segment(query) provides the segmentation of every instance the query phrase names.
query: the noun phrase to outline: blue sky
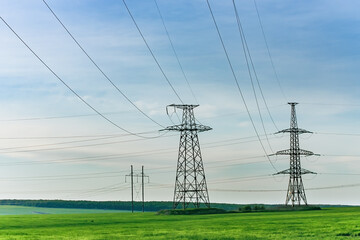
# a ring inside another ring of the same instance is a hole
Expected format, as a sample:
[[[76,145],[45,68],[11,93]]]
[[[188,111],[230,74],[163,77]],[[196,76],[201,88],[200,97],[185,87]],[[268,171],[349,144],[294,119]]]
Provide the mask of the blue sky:
[[[159,138],[146,140],[132,136],[122,136],[124,132],[97,116],[50,73],[10,31],[5,25],[0,24],[0,119],[1,139],[0,198],[29,198],[111,200],[130,200],[129,184],[124,181],[132,163],[138,171],[143,164],[150,179],[146,192],[146,200],[172,200],[179,136],[175,133],[169,133]],[[309,203],[359,204],[358,187],[315,190],[319,188],[360,183],[360,175],[359,155],[359,135],[336,135],[327,133],[359,134],[359,64],[360,54],[358,1],[257,1],[268,43],[281,86],[285,92],[284,97],[274,74],[258,20],[253,0],[236,1],[250,51],[269,108],[279,130],[289,127],[290,110],[287,101],[296,101],[299,126],[316,133],[300,138],[302,148],[318,153],[323,156],[302,159],[302,167],[320,173],[316,176],[303,176]],[[212,131],[199,134],[211,202],[253,202],[284,203],[286,192],[251,192],[247,190],[286,190],[289,176],[268,176],[275,172],[265,157],[248,117],[236,86],[205,0],[157,1],[186,75],[200,105],[195,112],[199,121],[212,127]],[[75,37],[110,78],[140,109],[165,126],[179,122],[175,113],[170,120],[165,111],[166,105],[179,102],[151,56],[121,1],[62,1],[50,0],[47,2]],[[0,4],[0,14],[41,58],[69,85],[100,112],[122,127],[133,132],[156,131],[160,128],[140,113],[113,88],[92,64],[67,34],[41,0],[3,0]],[[128,5],[147,41],[168,78],[185,103],[196,103],[181,72],[153,1],[137,1],[128,1]],[[241,88],[259,133],[264,135],[251,86],[231,1],[213,1],[211,5]],[[270,146],[263,140],[267,153],[288,148],[289,139],[287,135],[269,135]],[[259,99],[267,134],[277,131],[268,117],[263,103]],[[287,169],[289,164],[287,158],[272,157],[277,170]],[[218,189],[243,190],[223,192]]]

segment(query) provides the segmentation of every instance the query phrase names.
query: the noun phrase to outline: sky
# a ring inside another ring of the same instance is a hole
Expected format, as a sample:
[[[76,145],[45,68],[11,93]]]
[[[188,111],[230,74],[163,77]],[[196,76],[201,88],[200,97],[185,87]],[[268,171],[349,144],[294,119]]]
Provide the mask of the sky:
[[[359,94],[360,34],[359,1],[322,0],[294,2],[282,0],[260,0],[256,1],[266,40],[263,35],[253,0],[235,1],[248,47],[265,101],[261,97],[260,89],[255,81],[255,97],[247,67],[232,1],[209,1],[238,83],[238,89],[207,4],[205,0],[156,1],[164,20],[165,28],[154,1],[125,1],[146,42],[146,45],[122,1],[46,0],[50,7],[83,48],[123,95],[104,77],[59,23],[42,0],[0,0],[0,15],[43,62],[38,59],[1,20],[0,23],[0,199],[21,199],[130,200],[130,165],[138,175],[143,165],[150,181],[145,185],[145,200],[171,201],[173,196],[179,139],[179,132],[158,132],[163,128],[179,123],[181,110],[166,109],[167,105],[181,103],[176,93],[185,104],[200,104],[194,111],[198,121],[214,130],[199,133],[210,202],[241,203],[284,203],[289,175],[271,175],[289,167],[289,158],[285,156],[270,157],[273,167],[265,155],[289,148],[289,135],[273,133],[290,126],[290,102],[299,102],[296,108],[299,127],[314,133],[300,135],[300,148],[322,155],[302,158],[302,167],[318,174],[302,176],[309,204],[360,204],[360,149],[360,98]],[[135,199],[140,200],[140,178],[135,181]],[[265,150],[261,147],[246,109],[246,105]],[[188,81],[182,72],[171,45],[169,36]],[[87,105],[68,89],[65,84],[83,99]],[[266,105],[274,121],[270,118]]]

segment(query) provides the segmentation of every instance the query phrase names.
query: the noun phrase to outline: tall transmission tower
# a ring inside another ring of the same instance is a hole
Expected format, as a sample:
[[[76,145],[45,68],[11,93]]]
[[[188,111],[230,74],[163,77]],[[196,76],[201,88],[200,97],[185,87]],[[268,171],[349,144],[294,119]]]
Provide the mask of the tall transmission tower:
[[[196,122],[193,109],[200,105],[181,105],[173,104],[166,107],[173,107],[176,111],[176,108],[183,110],[182,117],[182,123],[177,125],[167,127],[163,130],[174,131],[180,131],[180,138],[178,158],[174,193],[173,208],[176,209],[180,204],[184,210],[185,209],[190,207],[194,208],[198,208],[202,206],[210,207],[210,204],[205,175],[198,136],[198,132],[202,132],[212,130],[210,127],[198,124]]]
[[[302,179],[302,175],[307,174],[317,174],[313,172],[302,168],[301,169],[300,156],[303,155],[308,156],[315,155],[319,155],[309,151],[300,149],[299,144],[299,134],[308,133],[313,133],[303,129],[298,128],[295,106],[298,103],[292,102],[288,103],[291,107],[291,115],[290,128],[282,130],[276,133],[290,133],[290,149],[284,150],[279,151],[272,155],[290,155],[290,168],[279,172],[273,175],[282,174],[289,174],[290,176],[286,199],[285,204],[286,206],[291,201],[292,206],[300,205],[302,200],[306,206],[307,205],[307,201],[304,188]]]

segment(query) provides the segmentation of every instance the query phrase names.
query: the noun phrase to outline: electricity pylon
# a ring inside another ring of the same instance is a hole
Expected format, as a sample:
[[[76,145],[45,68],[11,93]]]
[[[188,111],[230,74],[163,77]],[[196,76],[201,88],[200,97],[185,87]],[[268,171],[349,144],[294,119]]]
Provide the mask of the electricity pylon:
[[[210,208],[210,204],[205,175],[200,148],[200,145],[197,133],[212,130],[210,127],[198,124],[196,122],[193,109],[200,105],[184,105],[172,104],[167,107],[172,107],[180,109],[183,111],[182,116],[182,123],[177,125],[167,127],[163,130],[176,131],[180,131],[180,140],[177,167],[175,185],[173,205],[174,209],[181,205],[183,209],[190,208],[188,207],[199,208],[202,204]]]
[[[308,133],[313,133],[303,129],[298,128],[295,108],[296,102],[290,102],[289,105],[291,105],[291,117],[290,128],[280,131],[276,133],[290,133],[290,149],[284,150],[279,151],[271,155],[290,155],[290,168],[286,170],[279,172],[273,175],[282,174],[289,174],[290,176],[285,205],[289,205],[288,204],[290,200],[293,207],[296,205],[294,204],[300,205],[302,200],[307,206],[307,201],[303,184],[302,179],[302,175],[307,174],[317,174],[313,172],[302,168],[301,169],[300,156],[303,155],[308,156],[315,155],[319,155],[309,151],[300,149],[299,144],[299,134]]]

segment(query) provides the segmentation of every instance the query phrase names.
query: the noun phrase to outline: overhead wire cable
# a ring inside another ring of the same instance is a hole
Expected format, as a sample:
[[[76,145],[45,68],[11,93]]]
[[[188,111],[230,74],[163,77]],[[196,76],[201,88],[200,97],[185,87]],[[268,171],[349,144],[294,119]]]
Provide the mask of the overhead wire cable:
[[[158,149],[147,151],[136,152],[132,152],[120,154],[115,154],[95,156],[89,156],[85,157],[58,159],[44,160],[30,161],[4,162],[0,163],[0,165],[7,165],[5,166],[14,165],[21,165],[42,164],[63,163],[70,162],[89,161],[109,159],[128,157],[133,156],[129,154],[136,156],[146,155],[168,153],[173,152],[171,148],[164,148],[162,149]],[[244,141],[240,142],[225,144],[217,144],[220,143],[231,142],[246,139],[256,138],[256,136],[252,136],[250,137],[246,137],[231,139],[224,140],[212,142],[204,143],[205,148],[211,148],[220,147],[228,145],[232,145],[241,143],[245,143],[252,142],[257,140]],[[117,143],[120,143],[118,142],[113,142],[101,144],[102,145]],[[145,140],[147,139],[136,139],[131,141],[138,141]],[[167,137],[177,136],[176,134],[172,135],[168,135]],[[79,146],[72,146],[69,148],[74,148]],[[2,154],[7,152],[0,152]],[[56,148],[59,149],[65,149],[63,148]],[[10,153],[16,152],[15,150]],[[263,156],[256,156],[259,157],[265,157]],[[125,141],[119,141],[122,142],[127,142]],[[221,162],[225,160],[221,160]],[[85,145],[88,146],[90,145]]]
[[[267,192],[285,192],[288,190],[274,189],[248,189],[250,190],[242,189],[209,189],[209,191],[222,192],[260,192],[258,193]]]
[[[37,55],[30,47],[15,31],[1,16],[0,18],[3,22],[13,33],[28,49],[57,79],[65,86],[79,99],[86,105],[96,113],[111,124],[120,129],[132,135],[142,138],[156,138],[160,136],[150,137],[146,137],[130,131],[124,128],[117,124],[113,121],[108,118],[100,112],[94,107],[89,103],[74,90],[59,76],[54,72],[50,66],[46,64],[44,60]]]
[[[84,176],[102,175],[108,175],[124,173],[128,172],[126,170],[122,170],[122,171],[101,172],[83,173],[72,174],[54,175],[37,176],[19,177],[8,177],[6,178],[13,179],[30,179],[37,178],[35,179],[47,178],[45,179],[52,178],[71,177]]]
[[[198,104],[198,101],[190,84],[184,70],[179,58],[176,50],[167,28],[163,17],[161,11],[157,2],[157,0],[154,0],[156,7],[160,17],[165,31],[168,39],[169,41],[175,57],[178,63],[180,69],[190,91],[196,103]]]
[[[109,136],[99,137],[95,138],[79,140],[77,140],[62,142],[53,143],[41,144],[25,146],[8,147],[4,148],[0,148],[0,153],[2,153],[1,151],[5,150],[20,149],[38,147],[51,146],[55,146],[67,144],[78,143],[94,141],[105,140],[114,138],[118,138],[120,136],[115,135],[111,135]],[[132,140],[114,141],[116,142],[104,143],[99,143],[95,145],[104,145],[116,143],[124,143],[142,141],[147,140],[149,139],[130,139]],[[164,137],[168,137],[177,136],[174,134],[172,135],[162,136]],[[72,147],[74,146],[70,146],[70,148]]]
[[[14,182],[21,181],[52,181],[71,180],[76,180],[85,179],[104,178],[116,178],[120,176],[117,174],[112,174],[114,175],[96,176],[85,176],[75,177],[77,176],[69,177],[51,178],[18,178],[0,178],[1,181],[11,182],[16,181]]]
[[[5,149],[0,149],[0,150],[0,154],[9,153],[14,153],[33,152],[50,151],[57,150],[70,149],[97,146],[112,145],[110,144],[124,143],[141,141],[145,140],[149,140],[148,138],[145,138],[141,139],[136,139],[119,141],[115,141],[104,143],[98,143],[82,145],[72,146],[57,147],[51,148],[31,149],[24,150],[6,151],[1,151],[2,150],[7,150]],[[251,140],[239,142],[222,144],[216,144],[211,146],[205,147],[203,148],[212,148],[226,146],[235,145],[241,143],[246,143],[258,141],[258,139],[254,140]],[[17,147],[9,148],[10,150],[13,149],[18,149],[27,148],[31,146],[19,146]],[[212,142],[214,143],[204,143],[205,146],[210,145],[215,143],[217,142]],[[175,134],[173,135],[168,135],[167,137],[177,136]],[[43,144],[46,145],[57,145],[55,144]],[[170,151],[171,148],[168,148],[169,149],[168,153],[173,151]],[[60,143],[59,145],[66,144],[64,143]],[[79,142],[83,141],[84,140],[80,140]],[[217,141],[218,143],[222,141]]]
[[[242,34],[242,42],[243,42],[247,52],[255,78],[263,101],[266,109],[270,118],[270,119],[272,122],[277,131],[279,131],[279,130],[274,120],[270,111],[261,86],[255,67],[254,63],[252,59],[251,55],[247,42],[244,31],[243,30],[239,15],[236,6],[235,1],[233,0],[233,4],[237,21],[240,34],[241,36]]]
[[[305,190],[320,190],[333,189],[344,188],[355,187],[359,187],[360,185],[360,183],[356,183],[354,184],[338,185],[333,186],[321,187],[308,188]]]
[[[38,147],[51,146],[55,146],[67,144],[77,143],[88,142],[92,141],[105,140],[114,138],[118,138],[115,136],[110,136],[106,137],[94,138],[90,139],[78,140],[63,142],[54,143],[42,144],[35,145],[23,146],[12,147],[0,148],[0,151],[7,150],[20,149],[29,148]]]
[[[262,92],[257,76],[253,62],[251,56],[246,40],[245,36],[240,19],[235,3],[235,1],[233,0],[233,5],[236,17],[237,23],[238,28],[242,44],[242,46],[245,58],[248,71],[249,77],[251,81],[251,85],[252,87],[259,116],[264,133],[266,137],[266,140],[270,149],[272,153],[274,153],[269,140],[267,136],[267,130],[266,132],[264,121],[261,112],[255,87],[251,71],[249,64],[249,59],[250,59],[253,71],[259,87],[261,94]],[[262,96],[265,104],[265,106],[267,106],[263,93]],[[273,120],[274,125],[276,128],[278,130],[274,121]],[[270,116],[271,118],[271,115],[269,111]]]
[[[360,133],[332,133],[318,132],[314,132],[314,134],[328,135],[332,135],[345,136],[360,136]]]
[[[141,139],[125,140],[121,141],[116,141],[104,143],[97,143],[84,145],[72,146],[61,147],[57,148],[58,147],[51,148],[33,149],[24,150],[10,151],[0,151],[0,154],[9,153],[17,153],[30,152],[49,151],[55,150],[70,149],[86,147],[95,146],[100,146],[113,144],[129,142],[133,142],[137,141],[154,139],[154,137],[148,138],[144,138],[144,137]],[[15,147],[18,148],[27,148],[26,146],[24,147]],[[56,145],[54,144],[48,144],[51,145]]]
[[[269,157],[265,148],[261,140],[258,132],[256,128],[255,124],[253,120],[241,89],[234,70],[228,54],[223,40],[221,35],[217,24],[212,10],[210,5],[209,0],[206,0],[213,20],[219,37],[224,51],[229,65],[236,84],[236,85],[241,97],[252,125],[255,132],[262,148],[269,162],[273,168],[276,172],[278,171],[274,165]]]
[[[152,118],[138,107],[119,87],[113,82],[110,78],[99,66],[88,53],[82,46],[78,41],[63,23],[55,13],[45,0],[43,0],[44,3],[53,15],[61,25],[76,44],[88,58],[93,64],[100,72],[110,83],[128,102],[132,105],[142,114],[147,118],[157,125],[163,128],[164,128],[164,126]]]
[[[117,191],[121,191],[130,188],[130,186],[122,186],[124,185],[122,182],[121,184],[117,184],[109,185],[110,186],[95,189],[87,190],[83,192],[79,191],[77,193],[75,196],[80,197],[87,197],[98,196],[96,195],[107,193]],[[65,196],[67,197],[74,197],[74,194],[70,195]]]
[[[130,134],[99,134],[97,135],[77,135],[49,136],[34,136],[14,137],[0,137],[0,140],[22,140],[20,139],[29,140],[37,140],[48,139],[62,139],[81,138],[92,138],[111,137],[122,137],[133,136]],[[141,132],[137,134],[148,134],[157,132],[159,131],[150,131],[148,132]]]
[[[360,104],[356,104],[350,103],[352,104],[342,103],[321,103],[317,102],[319,103],[314,102],[316,103],[306,102],[300,102],[298,103],[309,105],[318,105],[333,106],[344,106],[355,107],[359,107],[360,105]]]
[[[7,122],[24,121],[28,121],[47,120],[55,119],[72,118],[87,117],[98,116],[98,114],[94,113],[92,114],[81,114],[75,115],[77,114],[72,115],[54,116],[33,117],[20,118],[0,119],[0,122]],[[236,115],[239,114],[239,110],[238,112],[234,112],[208,117],[203,117],[203,119],[209,119],[221,117],[226,116]],[[119,111],[117,112],[103,112],[104,115],[123,114],[128,111]],[[285,106],[289,106],[286,104],[282,104],[280,105],[272,106],[272,108]],[[156,132],[155,130],[151,131],[140,133],[139,134],[151,133]]]
[[[324,175],[338,175],[343,176],[341,175],[346,176],[356,176],[360,175],[360,173],[319,173],[317,174]]]
[[[18,161],[4,162],[0,163],[0,166],[7,166],[30,165],[38,165],[57,164],[73,162],[88,162],[104,160],[119,159],[124,158],[144,156],[157,155],[169,153],[174,152],[169,148],[165,149],[160,149],[147,151],[137,152],[133,152],[120,154],[100,155],[95,156],[77,157],[68,158],[54,159],[50,159],[26,161]],[[214,161],[208,163],[210,164],[221,162],[231,162],[248,159],[253,159],[265,157],[262,154],[261,156],[257,156],[242,158],[228,159],[224,159],[220,161]],[[170,167],[154,168],[150,168],[152,169],[173,168],[169,166]],[[204,147],[207,148],[211,148],[218,147],[224,145],[217,145],[219,146]],[[260,161],[255,162],[259,163]]]
[[[271,64],[275,77],[281,92],[283,96],[287,103],[287,98],[282,86],[279,79],[278,74],[275,67],[268,43],[265,33],[264,29],[260,15],[256,1],[257,0],[254,0],[254,3],[257,14],[258,19],[262,34],[266,47],[267,51]]]
[[[137,23],[128,6],[127,5],[125,0],[122,0],[125,7],[133,22],[142,38],[150,53],[154,60],[161,72],[167,82],[181,103],[184,103],[175,89],[167,76],[164,71],[160,64],[155,55],[151,49],[142,32]]]

